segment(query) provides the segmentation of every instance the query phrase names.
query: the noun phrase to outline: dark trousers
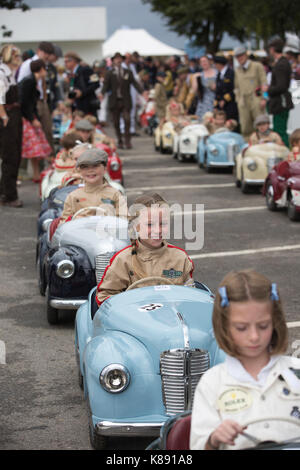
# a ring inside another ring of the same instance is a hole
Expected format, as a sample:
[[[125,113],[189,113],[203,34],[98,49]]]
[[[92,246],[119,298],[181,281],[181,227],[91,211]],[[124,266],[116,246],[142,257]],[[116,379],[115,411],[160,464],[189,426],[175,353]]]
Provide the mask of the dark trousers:
[[[281,137],[284,143],[288,148],[289,146],[289,137],[287,133],[287,126],[289,115],[289,111],[287,110],[275,115],[274,113],[273,118],[273,131],[278,133]]]
[[[122,114],[124,120],[125,126],[125,141],[126,145],[130,145],[130,108],[129,110],[125,108],[122,100],[118,99],[115,107],[111,110],[113,118],[113,122],[115,130],[118,140],[119,143],[122,143],[122,137],[120,129],[120,120]]]
[[[1,123],[0,128],[0,158],[2,158],[0,188],[0,195],[5,198],[6,201],[13,201],[18,199],[17,186],[18,171],[21,160],[22,142],[22,118],[20,108],[16,108],[6,112],[9,118],[6,128]]]

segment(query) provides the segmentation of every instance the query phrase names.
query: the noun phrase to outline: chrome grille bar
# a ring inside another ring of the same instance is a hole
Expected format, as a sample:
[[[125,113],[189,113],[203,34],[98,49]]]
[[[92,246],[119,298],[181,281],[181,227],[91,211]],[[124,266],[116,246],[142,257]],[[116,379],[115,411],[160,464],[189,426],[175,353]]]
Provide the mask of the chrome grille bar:
[[[208,352],[200,349],[186,349],[176,349],[162,352],[160,356],[160,370],[162,381],[162,387],[163,401],[168,415],[173,415],[191,408],[193,400],[195,389],[203,373],[208,369],[210,365]]]
[[[95,271],[97,283],[99,283],[101,280],[104,273],[106,267],[109,263],[111,258],[113,255],[113,253],[104,253],[106,254],[101,254],[96,256],[95,259]]]

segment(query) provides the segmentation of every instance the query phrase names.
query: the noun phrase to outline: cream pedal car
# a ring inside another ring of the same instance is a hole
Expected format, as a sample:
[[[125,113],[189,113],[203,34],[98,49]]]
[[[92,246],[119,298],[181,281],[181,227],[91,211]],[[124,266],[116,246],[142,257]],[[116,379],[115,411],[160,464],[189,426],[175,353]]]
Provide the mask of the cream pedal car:
[[[177,133],[176,132],[173,124],[171,121],[167,121],[162,127],[158,126],[156,128],[154,132],[155,142],[155,150],[160,152],[164,154],[167,153],[172,153],[173,151],[173,143],[174,137]]]
[[[264,143],[246,147],[243,151],[238,154],[236,158],[235,174],[236,180],[236,186],[241,188],[243,193],[247,193],[251,186],[263,186],[264,183],[267,176],[275,165],[282,161],[287,159],[290,150],[285,146],[272,143]]]
[[[174,148],[174,154],[178,160],[182,162],[189,158],[195,159],[197,154],[198,145],[201,139],[209,136],[209,132],[205,125],[197,123],[188,125],[182,129],[178,136],[177,143],[177,149]]]

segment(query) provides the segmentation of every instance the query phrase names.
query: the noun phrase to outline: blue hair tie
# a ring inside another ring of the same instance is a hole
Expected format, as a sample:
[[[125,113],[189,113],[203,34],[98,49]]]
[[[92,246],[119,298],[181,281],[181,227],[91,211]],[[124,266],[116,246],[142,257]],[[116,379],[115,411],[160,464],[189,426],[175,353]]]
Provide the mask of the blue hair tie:
[[[271,286],[271,300],[278,301],[279,301],[279,297],[277,289],[277,285],[276,283],[272,283]]]
[[[227,295],[227,291],[225,286],[221,287],[219,287],[218,290],[221,297],[221,307],[223,308],[227,306],[228,306],[229,302]]]

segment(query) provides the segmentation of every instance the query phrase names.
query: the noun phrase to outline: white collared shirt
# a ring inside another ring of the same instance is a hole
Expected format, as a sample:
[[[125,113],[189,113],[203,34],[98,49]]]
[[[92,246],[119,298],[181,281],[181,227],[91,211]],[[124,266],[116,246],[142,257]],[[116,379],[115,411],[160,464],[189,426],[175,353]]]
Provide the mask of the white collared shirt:
[[[226,357],[225,362],[209,369],[200,380],[196,388],[192,412],[190,446],[191,450],[203,450],[210,434],[225,420],[233,420],[243,426],[248,425],[247,432],[261,441],[272,440],[281,441],[300,436],[300,380],[291,368],[300,370],[300,359],[289,356],[274,356],[260,372],[257,381],[248,373],[237,359]],[[240,449],[254,446],[244,435],[239,435],[235,441],[235,446],[222,445],[219,449]]]
[[[0,65],[0,105],[2,105],[6,104],[6,94],[11,85],[15,85],[16,83],[14,72],[5,64],[1,62]]]

